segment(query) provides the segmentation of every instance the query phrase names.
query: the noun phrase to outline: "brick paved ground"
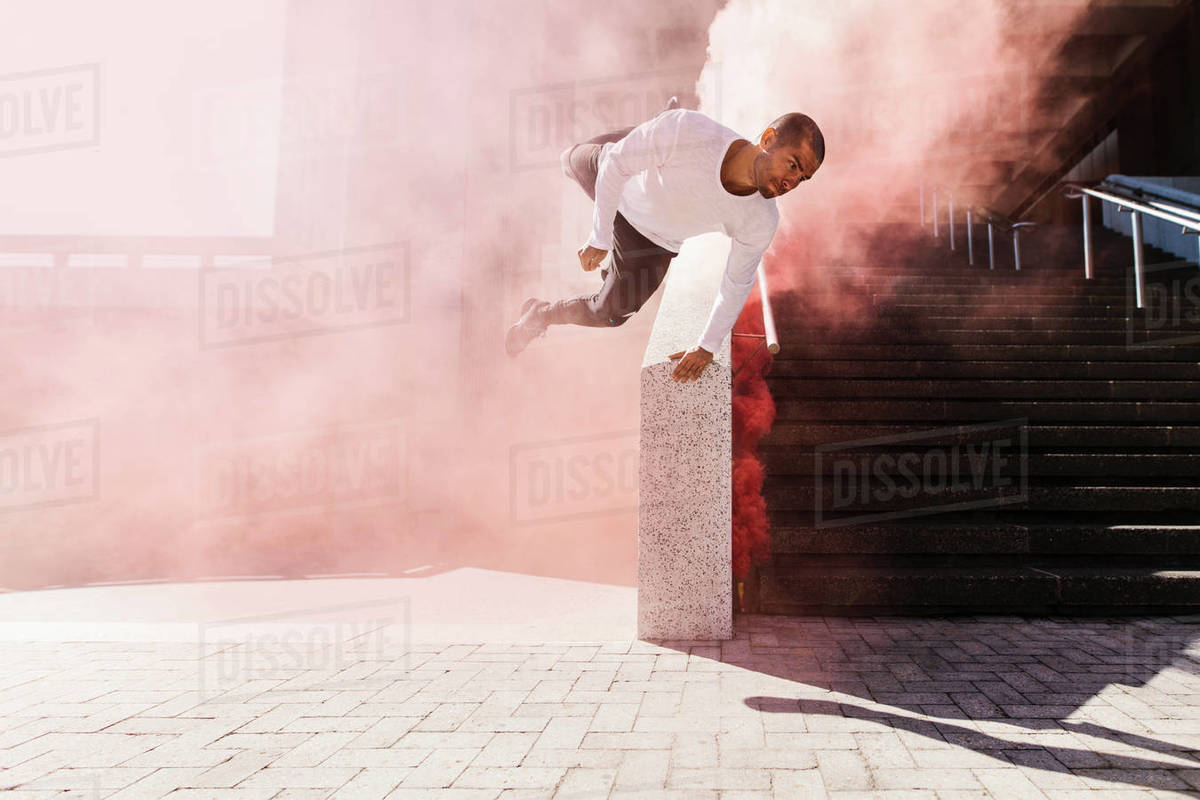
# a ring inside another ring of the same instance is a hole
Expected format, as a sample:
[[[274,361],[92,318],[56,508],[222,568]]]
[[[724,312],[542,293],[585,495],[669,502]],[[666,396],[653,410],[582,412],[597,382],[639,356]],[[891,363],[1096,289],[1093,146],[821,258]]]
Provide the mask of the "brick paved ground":
[[[6,798],[75,796],[89,798],[729,798],[1100,798],[1200,796],[1200,627],[1197,620],[846,619],[739,616],[736,639],[725,642],[459,643],[419,644],[364,634],[330,644],[317,637],[180,642],[6,642],[0,645],[0,788],[12,789]]]

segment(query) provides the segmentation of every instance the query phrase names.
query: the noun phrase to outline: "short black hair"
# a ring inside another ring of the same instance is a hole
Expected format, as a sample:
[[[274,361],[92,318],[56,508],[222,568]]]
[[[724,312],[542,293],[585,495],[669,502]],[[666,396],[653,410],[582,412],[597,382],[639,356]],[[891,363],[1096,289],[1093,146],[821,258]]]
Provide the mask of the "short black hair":
[[[779,117],[770,123],[769,127],[774,129],[780,142],[786,145],[795,145],[802,141],[808,141],[819,163],[824,161],[825,149],[823,135],[815,122],[807,115],[796,112],[790,112]]]

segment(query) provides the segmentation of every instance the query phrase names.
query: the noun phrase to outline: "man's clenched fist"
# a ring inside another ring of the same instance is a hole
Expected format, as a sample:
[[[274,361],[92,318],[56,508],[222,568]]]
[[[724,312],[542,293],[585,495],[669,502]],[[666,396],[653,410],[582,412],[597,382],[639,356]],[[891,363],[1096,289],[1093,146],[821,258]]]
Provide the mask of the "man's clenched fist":
[[[598,249],[590,246],[586,246],[577,252],[583,269],[590,272],[598,267],[607,255],[609,251]]]

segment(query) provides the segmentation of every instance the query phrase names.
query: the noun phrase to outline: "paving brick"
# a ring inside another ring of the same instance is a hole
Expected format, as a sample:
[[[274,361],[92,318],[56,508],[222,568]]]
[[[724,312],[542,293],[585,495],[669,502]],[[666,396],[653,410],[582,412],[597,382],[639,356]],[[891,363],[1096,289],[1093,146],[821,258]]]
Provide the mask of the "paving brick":
[[[785,798],[789,800],[825,800],[829,795],[826,790],[820,772],[814,768],[806,770],[770,770],[772,791],[775,798]]]
[[[684,790],[624,790],[614,789],[609,796],[609,800],[718,800],[720,793],[716,790],[704,790],[691,788]]]
[[[1016,800],[1045,800],[1045,795],[1041,790],[1020,772],[1012,769],[974,769],[973,773],[983,786],[995,797]]]
[[[688,716],[660,717],[636,717],[633,726],[635,732],[693,732],[700,731],[715,734],[719,732],[720,724],[719,718],[707,715],[698,716],[693,714]]]
[[[25,790],[51,790],[57,792],[68,790],[75,790],[86,792],[103,789],[112,790],[125,788],[143,779],[154,771],[149,768],[107,767],[99,768],[87,768],[63,767],[22,785]]]
[[[557,800],[590,800],[601,797],[607,797],[614,783],[618,770],[614,768],[595,768],[577,767],[568,769],[557,788],[553,796]]]
[[[581,747],[584,738],[587,734],[590,726],[590,718],[584,717],[551,717],[535,742],[534,748],[564,748],[577,749]]]
[[[770,774],[762,770],[752,769],[728,769],[727,768],[672,768],[667,777],[667,788],[692,789],[714,789],[718,790],[735,789],[763,790],[771,788]]]
[[[852,734],[844,733],[776,733],[766,732],[765,737],[767,748],[778,749],[826,750],[836,749],[855,750],[857,744]]]
[[[503,732],[495,734],[472,762],[472,766],[515,767],[521,765],[523,759],[539,738],[540,732],[533,733],[523,732]]]
[[[622,763],[625,752],[620,750],[533,748],[522,760],[521,765],[533,767],[561,767],[568,768],[577,767],[598,768],[611,767],[615,769]]]
[[[370,800],[387,797],[412,770],[403,768],[390,768],[371,767],[362,770],[327,797],[342,800]]]
[[[471,765],[454,782],[454,787],[467,788],[520,788],[553,789],[564,776],[567,770],[563,768],[547,767],[486,767]]]
[[[353,768],[335,768],[329,767],[307,768],[298,767],[278,768],[268,766],[252,774],[238,785],[250,788],[261,787],[273,787],[278,789],[293,788],[336,788],[342,786],[360,771]]]
[[[321,764],[332,755],[360,736],[357,732],[324,732],[312,734],[309,738],[274,761],[272,765],[276,767],[315,767]]]
[[[849,750],[816,751],[817,763],[825,785],[828,791],[855,790],[868,790],[873,788],[873,781],[862,756],[855,751]]]
[[[817,766],[816,754],[809,750],[752,748],[750,749],[721,749],[719,763],[720,767],[766,769],[810,769]]]
[[[625,732],[632,731],[638,715],[639,704],[627,703],[601,703],[590,723],[588,730],[602,732],[602,731]]]
[[[629,790],[656,791],[665,788],[670,765],[670,753],[665,750],[631,750],[625,752],[614,782],[614,789]]]
[[[234,800],[268,800],[279,796],[279,789],[274,787],[238,787],[217,790],[197,788],[184,788],[176,789],[164,796],[170,800],[223,800],[227,798]]]
[[[445,788],[437,790],[436,794],[431,795],[430,789],[424,788],[412,788],[399,786],[386,796],[387,800],[429,800],[434,797],[438,800],[495,800],[502,795],[501,790],[489,789]]]
[[[416,767],[432,753],[433,749],[407,748],[393,747],[395,748],[347,748],[339,750],[331,755],[323,762],[321,766],[369,768],[402,769]]]
[[[325,717],[313,716],[299,717],[285,725],[281,732],[317,733],[340,732],[348,732],[363,733],[381,720],[377,717],[359,716]]]
[[[165,768],[155,769],[143,778],[111,794],[107,794],[106,798],[118,800],[157,800],[176,789],[194,786],[196,777],[203,771],[199,768],[184,767],[186,768]]]
[[[1191,785],[1170,771],[1157,769],[1079,769],[1074,772],[1092,787],[1107,789],[1114,785],[1130,785],[1160,790],[1187,791],[1192,789]]]
[[[893,732],[880,732],[876,733],[859,733],[852,735],[857,745],[856,751],[864,758],[869,769],[890,768],[915,768],[916,764],[898,736]]]
[[[434,750],[447,749],[467,750],[474,749],[482,749],[496,734],[489,732],[457,731],[451,732],[424,732],[414,731],[404,735],[392,747],[397,748],[410,748]]]
[[[982,788],[980,783],[968,769],[921,769],[885,768],[872,771],[876,788],[887,791],[895,789],[977,789]]]
[[[529,692],[525,699],[525,703],[562,703],[574,685],[574,680],[560,679],[562,680],[539,680],[534,689]]]
[[[478,754],[478,749],[458,749],[444,748],[432,752],[401,781],[402,788],[414,788],[437,789],[450,787],[465,770]]]
[[[673,733],[667,732],[646,732],[636,731],[627,733],[591,732],[584,735],[581,746],[585,748],[595,747],[597,748],[627,750],[640,749],[666,749],[672,747],[675,738]]]
[[[1053,753],[1042,750],[1016,750],[1006,751],[1005,755],[1009,762],[1017,766],[1020,772],[1024,775],[1041,790],[1056,789],[1084,789],[1085,785],[1083,780],[1073,774],[1055,755],[1062,753],[1059,748]]]
[[[973,791],[945,790],[938,792],[927,790],[890,790],[886,792],[876,791],[838,791],[829,793],[830,800],[985,800],[987,794]]]
[[[351,738],[347,744],[348,747],[390,747],[399,741],[415,727],[417,720],[407,717],[387,717],[379,720],[358,736]]]
[[[913,750],[911,756],[917,767],[923,769],[950,769],[1007,767],[1010,763],[1000,751],[975,750],[959,748],[951,750]]]
[[[411,727],[415,731],[453,731],[458,729],[467,718],[471,716],[480,705],[473,703],[441,702],[431,713]]]
[[[676,734],[675,742],[671,750],[672,758],[672,767],[677,768],[709,768],[718,764],[718,747],[715,735],[696,731],[687,731]]]
[[[716,736],[718,746],[724,749],[765,748],[765,732],[760,714],[750,717],[722,717],[720,721],[720,729]]]

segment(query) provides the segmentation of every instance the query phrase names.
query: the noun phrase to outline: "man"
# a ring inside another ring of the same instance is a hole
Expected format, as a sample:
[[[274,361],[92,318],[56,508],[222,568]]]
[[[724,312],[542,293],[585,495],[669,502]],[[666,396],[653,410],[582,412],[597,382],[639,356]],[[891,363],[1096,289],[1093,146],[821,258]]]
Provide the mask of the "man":
[[[577,252],[584,271],[595,270],[612,250],[612,265],[601,273],[604,283],[599,292],[550,303],[532,297],[523,304],[519,321],[506,334],[506,352],[515,356],[552,323],[610,327],[622,325],[656,290],[685,238],[720,230],[733,240],[720,288],[705,328],[695,348],[670,356],[679,360],[671,375],[677,381],[697,380],[733,326],[756,279],[757,266],[774,235],[779,219],[774,199],[812,177],[824,159],[824,138],[811,117],[791,112],[773,121],[754,144],[702,113],[677,108],[673,97],[668,109],[636,127],[599,136],[562,152],[563,173],[577,181],[594,202],[593,225],[589,241]]]

